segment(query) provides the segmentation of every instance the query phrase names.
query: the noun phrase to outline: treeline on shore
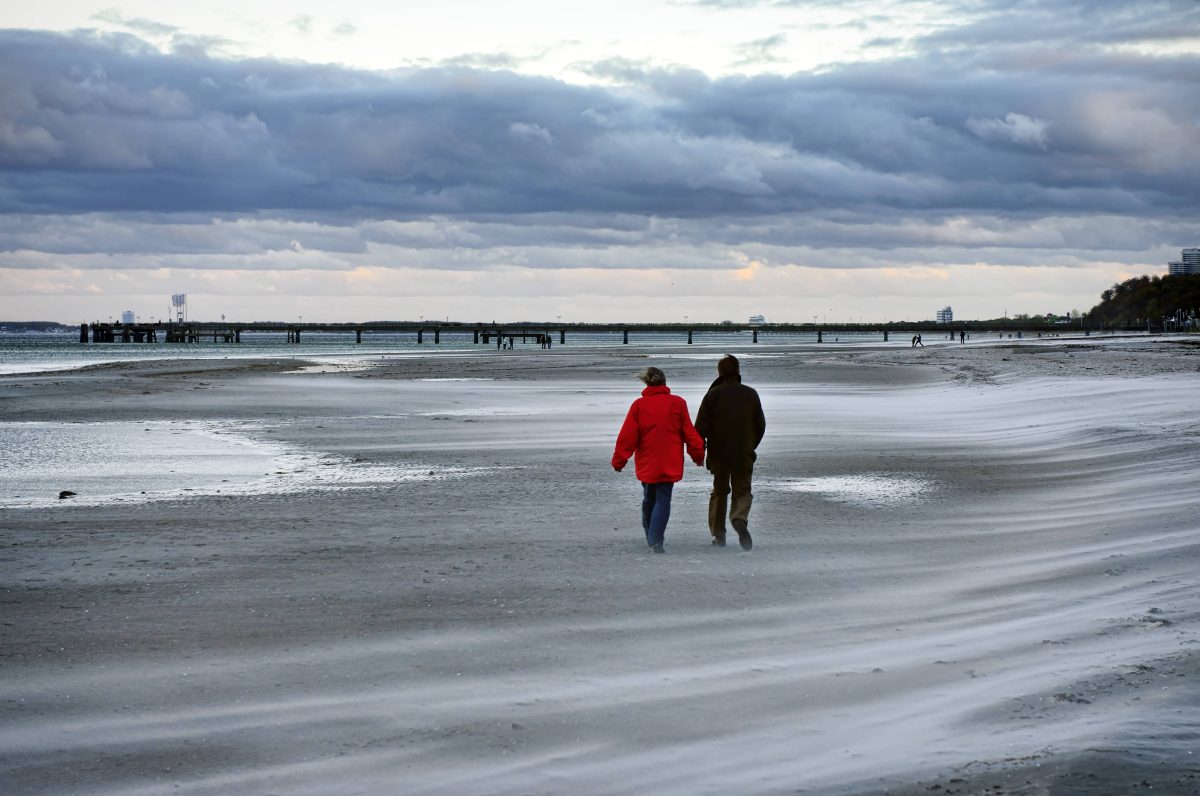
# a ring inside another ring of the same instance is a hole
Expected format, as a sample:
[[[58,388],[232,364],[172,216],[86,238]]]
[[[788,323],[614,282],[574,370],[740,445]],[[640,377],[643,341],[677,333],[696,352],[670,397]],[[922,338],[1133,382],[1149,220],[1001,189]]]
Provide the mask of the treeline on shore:
[[[1157,327],[1164,324],[1164,319],[1171,318],[1182,322],[1191,317],[1200,317],[1200,275],[1177,275],[1155,276],[1142,275],[1115,285],[1101,294],[1101,302],[1087,313],[1087,319],[1092,326],[1121,327],[1141,326],[1147,324]]]
[[[74,333],[78,332],[78,328],[51,321],[0,321],[0,329],[9,332],[47,332]]]

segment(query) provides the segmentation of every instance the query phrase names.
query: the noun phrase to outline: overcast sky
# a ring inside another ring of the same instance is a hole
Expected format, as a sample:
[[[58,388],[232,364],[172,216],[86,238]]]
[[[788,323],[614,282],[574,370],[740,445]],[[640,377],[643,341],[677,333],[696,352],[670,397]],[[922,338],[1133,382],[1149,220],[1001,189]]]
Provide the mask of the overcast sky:
[[[187,292],[192,318],[352,320],[414,319],[737,320],[762,312],[771,321],[927,319],[946,304],[965,319],[1089,309],[1109,285],[1135,275],[1163,273],[1182,247],[1200,246],[1200,3],[1195,0],[926,0],[922,2],[835,2],[831,0],[647,0],[394,3],[343,1],[229,4],[42,2],[0,9],[0,320],[102,320],[128,309],[148,318],[166,314],[171,293]]]

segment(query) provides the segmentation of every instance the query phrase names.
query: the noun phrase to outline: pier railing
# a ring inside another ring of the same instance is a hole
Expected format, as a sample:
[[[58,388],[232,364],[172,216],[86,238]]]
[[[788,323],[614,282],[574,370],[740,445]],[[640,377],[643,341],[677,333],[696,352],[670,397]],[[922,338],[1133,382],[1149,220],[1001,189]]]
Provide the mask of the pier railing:
[[[672,335],[691,344],[697,334],[749,333],[753,343],[772,337],[812,336],[819,344],[844,334],[862,336],[876,335],[887,343],[892,335],[963,336],[967,335],[1086,334],[1117,331],[1112,329],[1093,330],[1080,324],[1054,325],[1036,321],[935,323],[931,322],[849,323],[773,323],[769,324],[727,323],[659,323],[463,322],[417,321],[346,323],[235,322],[136,323],[132,324],[92,322],[80,325],[80,342],[169,343],[241,343],[243,333],[285,334],[288,343],[299,343],[308,335],[316,333],[354,334],[356,343],[362,343],[364,334],[412,334],[419,345],[429,340],[438,345],[443,335],[471,335],[474,345],[532,340],[545,346],[567,343],[568,334],[618,334],[627,345],[631,335]]]

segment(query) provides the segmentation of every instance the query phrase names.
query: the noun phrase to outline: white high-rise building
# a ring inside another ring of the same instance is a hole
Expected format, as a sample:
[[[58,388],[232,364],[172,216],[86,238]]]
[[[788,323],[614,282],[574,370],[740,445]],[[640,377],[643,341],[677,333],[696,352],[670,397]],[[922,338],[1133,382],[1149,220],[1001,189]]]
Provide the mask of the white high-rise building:
[[[953,323],[953,314],[951,306],[947,306],[937,311],[936,316],[936,321],[939,323]]]
[[[125,325],[130,325],[135,323],[135,314],[133,310],[124,310],[121,315],[121,323]]]
[[[1169,275],[1200,275],[1200,248],[1188,248],[1181,251],[1181,261],[1168,262],[1168,271]]]

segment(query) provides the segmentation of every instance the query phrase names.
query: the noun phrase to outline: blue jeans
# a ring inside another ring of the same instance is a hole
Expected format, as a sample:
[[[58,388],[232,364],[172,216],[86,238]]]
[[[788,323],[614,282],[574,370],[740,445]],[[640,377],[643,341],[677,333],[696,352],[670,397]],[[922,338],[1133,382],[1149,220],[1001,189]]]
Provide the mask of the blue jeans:
[[[661,544],[664,540],[665,530],[670,516],[673,482],[663,482],[661,483],[643,483],[642,522],[648,545]]]

